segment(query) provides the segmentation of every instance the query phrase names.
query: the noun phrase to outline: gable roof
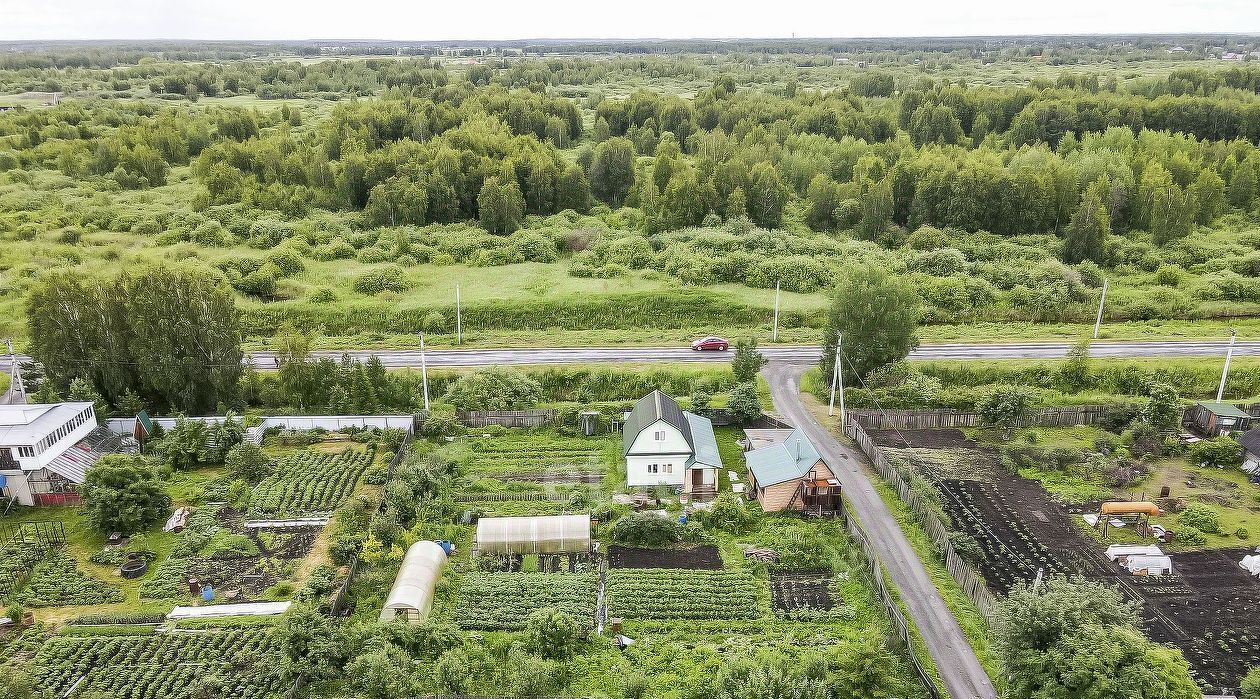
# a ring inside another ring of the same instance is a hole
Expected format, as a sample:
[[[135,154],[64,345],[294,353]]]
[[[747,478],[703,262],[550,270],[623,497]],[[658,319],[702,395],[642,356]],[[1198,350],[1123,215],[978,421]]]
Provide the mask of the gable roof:
[[[1260,427],[1256,427],[1243,434],[1239,439],[1245,450],[1253,454],[1260,455]]]
[[[801,430],[796,429],[783,441],[776,444],[747,452],[745,456],[749,469],[753,474],[759,487],[769,486],[804,477],[822,457]]]
[[[721,458],[711,420],[693,413],[684,411],[683,414],[690,427],[690,432],[692,436],[693,459],[687,464],[688,469],[697,464],[718,468],[722,466]]]
[[[659,390],[655,390],[639,400],[627,416],[622,432],[623,440],[623,453],[628,453],[639,435],[651,425],[660,420],[676,428],[695,454],[695,443],[690,424],[677,402]]]
[[[1251,415],[1243,411],[1233,404],[1222,402],[1211,402],[1205,401],[1198,404],[1217,416],[1248,419],[1252,419]]]
[[[65,402],[53,404],[33,404],[0,406],[0,446],[27,446],[35,444],[93,405],[91,402]]]

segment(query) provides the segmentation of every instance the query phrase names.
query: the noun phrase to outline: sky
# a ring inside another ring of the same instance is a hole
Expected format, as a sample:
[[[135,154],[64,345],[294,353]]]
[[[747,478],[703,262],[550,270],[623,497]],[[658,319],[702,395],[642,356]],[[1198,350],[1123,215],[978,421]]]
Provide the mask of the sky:
[[[0,40],[59,39],[369,39],[392,40],[581,38],[866,37],[1031,34],[1180,33],[1260,33],[1260,0],[1059,0],[1055,2],[903,0],[893,2],[802,0],[633,0],[626,2],[583,0],[524,1],[518,0],[139,0],[0,0]]]

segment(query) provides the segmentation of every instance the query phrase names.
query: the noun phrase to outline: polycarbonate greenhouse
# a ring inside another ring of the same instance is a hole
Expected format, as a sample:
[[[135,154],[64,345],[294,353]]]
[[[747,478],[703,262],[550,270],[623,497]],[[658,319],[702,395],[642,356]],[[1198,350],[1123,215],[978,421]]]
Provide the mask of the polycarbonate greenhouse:
[[[495,554],[557,554],[588,553],[591,548],[591,523],[588,515],[563,515],[557,516],[503,517],[480,518],[477,527],[476,545],[478,553]]]
[[[446,552],[440,545],[432,541],[422,541],[414,544],[408,549],[380,616],[380,621],[385,622],[403,618],[413,623],[421,622],[428,614],[431,608],[437,581],[447,558]]]

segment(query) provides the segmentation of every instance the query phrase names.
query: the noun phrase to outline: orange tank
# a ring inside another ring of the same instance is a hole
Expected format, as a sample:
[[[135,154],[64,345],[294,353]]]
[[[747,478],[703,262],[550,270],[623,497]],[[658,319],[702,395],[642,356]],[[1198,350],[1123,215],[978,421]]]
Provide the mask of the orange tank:
[[[1161,516],[1163,513],[1155,503],[1149,502],[1108,502],[1101,505],[1100,514],[1106,515],[1145,514],[1154,517]]]

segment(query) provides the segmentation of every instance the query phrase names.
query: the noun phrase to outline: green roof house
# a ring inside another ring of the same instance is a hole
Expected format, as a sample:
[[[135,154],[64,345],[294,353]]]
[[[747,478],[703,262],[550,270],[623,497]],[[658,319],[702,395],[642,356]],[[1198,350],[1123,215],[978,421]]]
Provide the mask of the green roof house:
[[[1209,437],[1215,437],[1236,432],[1245,432],[1249,429],[1256,418],[1232,404],[1221,402],[1205,402],[1198,402],[1191,410],[1190,416],[1191,422],[1196,430]]]

